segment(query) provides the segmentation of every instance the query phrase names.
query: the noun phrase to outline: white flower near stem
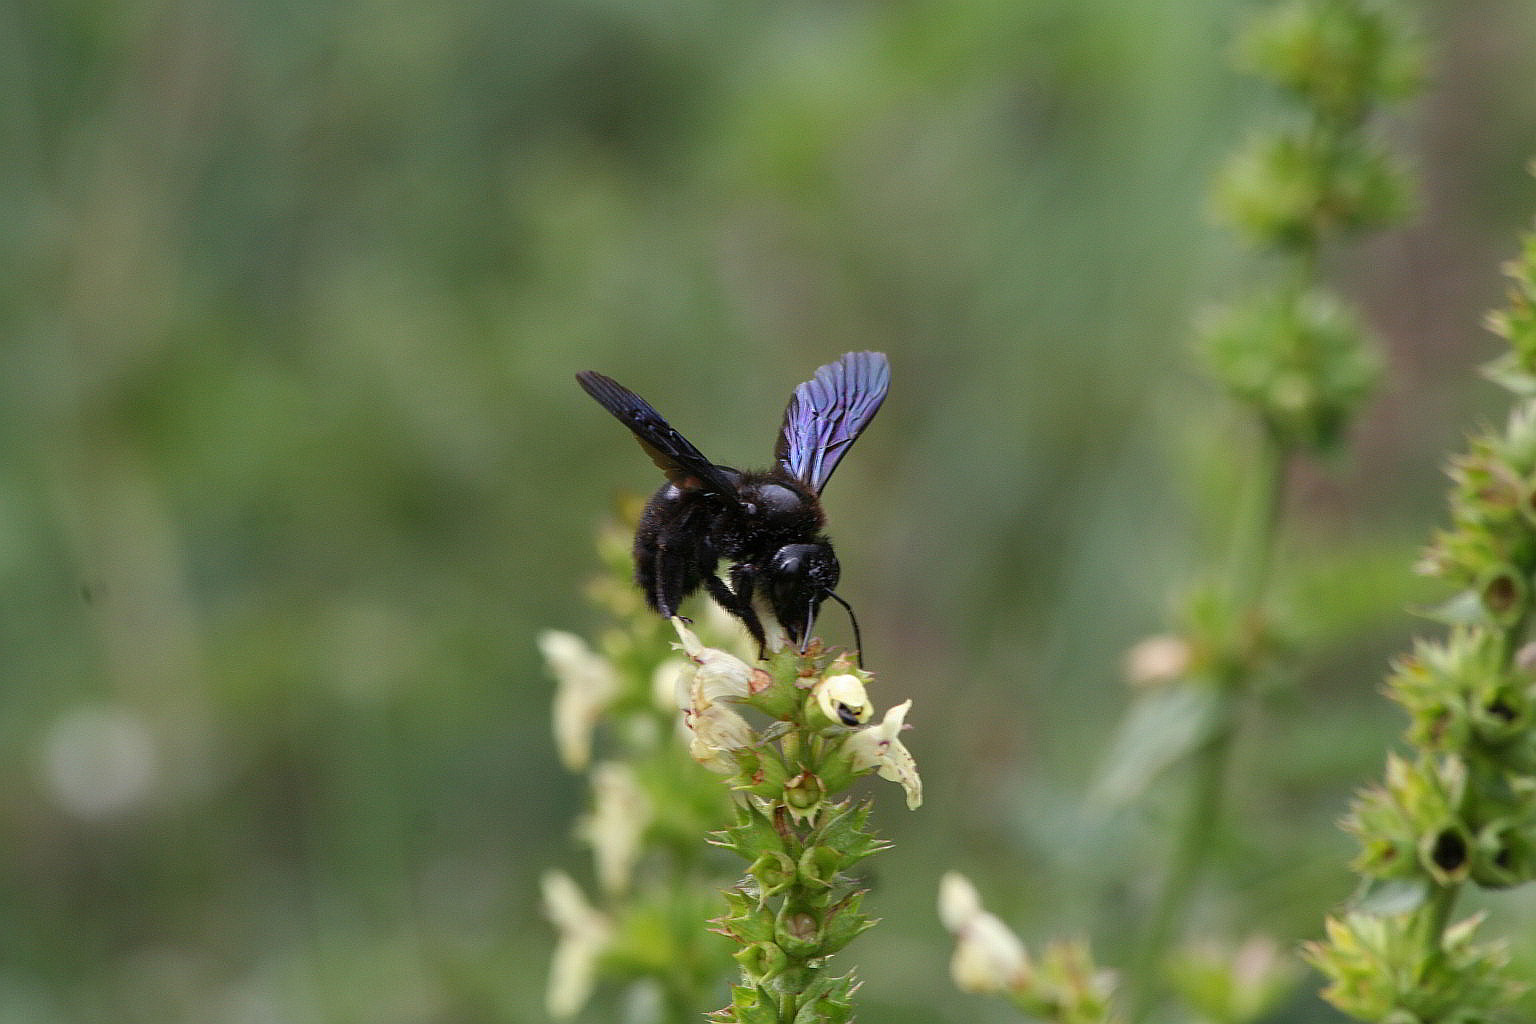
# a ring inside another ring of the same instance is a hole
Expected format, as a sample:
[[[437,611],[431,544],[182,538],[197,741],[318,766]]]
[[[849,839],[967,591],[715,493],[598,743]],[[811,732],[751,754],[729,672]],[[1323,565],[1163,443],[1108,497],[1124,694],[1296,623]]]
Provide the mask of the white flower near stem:
[[[712,704],[702,711],[685,713],[685,721],[692,734],[689,745],[690,755],[707,769],[718,774],[732,774],[737,770],[733,754],[735,750],[749,746],[757,740],[756,733],[742,716],[724,704]]]
[[[621,894],[627,889],[635,865],[640,857],[644,833],[653,816],[650,799],[630,766],[619,762],[602,762],[592,769],[593,810],[579,826],[580,833],[592,847],[598,879],[603,889],[610,894]]]
[[[682,658],[672,657],[667,659],[657,666],[652,675],[652,698],[657,710],[668,711],[686,708],[695,665]]]
[[[947,872],[940,882],[939,913],[945,927],[958,940],[951,964],[951,974],[956,986],[963,991],[979,993],[998,993],[1021,989],[1029,983],[1032,969],[1027,951],[1021,940],[996,916],[984,910],[974,886],[966,877],[956,872]]]
[[[584,640],[568,632],[551,630],[539,634],[538,645],[557,684],[553,707],[554,737],[562,763],[571,771],[583,770],[590,763],[593,729],[598,718],[616,696],[619,688],[619,679],[612,665],[588,646]]]
[[[872,712],[872,708],[862,681],[854,674],[839,674],[824,678],[815,687],[813,693],[822,712],[829,721],[851,727],[867,722]]]
[[[906,727],[904,719],[912,704],[911,699],[889,708],[880,724],[865,728],[852,734],[847,741],[846,749],[851,756],[853,769],[857,774],[876,769],[881,778],[900,784],[905,791],[908,809],[915,809],[922,804],[922,785],[914,758],[900,741],[898,736]]]
[[[696,708],[701,703],[706,705],[722,699],[744,699],[750,694],[754,677],[759,671],[735,656],[718,649],[705,646],[679,618],[673,617],[672,622],[679,636],[683,652],[696,667],[696,672],[690,683],[690,704]]]
[[[557,929],[557,943],[551,966],[546,994],[546,1008],[551,1017],[562,1019],[574,1016],[590,997],[594,983],[598,959],[612,939],[613,926],[607,917],[592,907],[575,882],[564,872],[553,870],[544,873],[542,884],[544,912]]]
[[[732,774],[736,767],[732,752],[755,742],[758,736],[745,719],[729,705],[747,697],[761,672],[740,659],[723,651],[704,646],[680,619],[674,618],[672,622],[680,637],[682,649],[691,662],[691,673],[685,670],[677,679],[684,724],[690,732],[689,754],[709,770],[721,774]]]

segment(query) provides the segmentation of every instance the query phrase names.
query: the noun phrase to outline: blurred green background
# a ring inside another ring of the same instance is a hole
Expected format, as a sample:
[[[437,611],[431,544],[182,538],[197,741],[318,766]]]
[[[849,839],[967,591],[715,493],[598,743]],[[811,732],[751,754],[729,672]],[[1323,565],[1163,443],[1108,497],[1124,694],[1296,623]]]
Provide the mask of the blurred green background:
[[[588,864],[569,834],[585,792],[555,761],[536,631],[598,626],[580,591],[597,564],[591,537],[620,494],[653,489],[658,475],[620,428],[573,385],[573,370],[601,368],[645,395],[716,460],[766,464],[786,395],[818,365],[849,349],[884,349],[895,368],[891,399],[827,493],[828,514],[884,702],[908,695],[929,802],[911,815],[886,794],[876,818],[898,847],[881,860],[868,906],[885,922],[856,946],[863,1018],[879,1022],[1010,1020],[997,1006],[951,993],[933,891],[943,869],[961,867],[1027,939],[1085,933],[1112,963],[1160,861],[1173,790],[1120,813],[1081,813],[1127,700],[1119,665],[1127,645],[1165,626],[1173,597],[1221,557],[1231,496],[1244,475],[1245,426],[1189,367],[1190,325],[1263,272],[1207,216],[1207,182],[1248,128],[1285,114],[1275,96],[1230,69],[1229,39],[1249,5],[1191,0],[933,0],[711,4],[677,0],[24,3],[0,4],[0,309],[5,365],[0,381],[0,1022],[430,1023],[539,1021],[551,934],[534,896],[543,868]],[[1300,471],[1286,539],[1304,671],[1248,738],[1234,837],[1219,850],[1207,919],[1216,936],[1306,938],[1350,887],[1348,840],[1333,827],[1355,785],[1373,777],[1402,720],[1376,693],[1385,662],[1412,634],[1413,555],[1443,515],[1441,463],[1480,416],[1500,416],[1503,399],[1473,373],[1498,347],[1478,326],[1536,201],[1524,164],[1536,149],[1536,9],[1524,0],[1423,4],[1432,75],[1422,102],[1388,127],[1423,176],[1423,214],[1414,227],[1337,256],[1332,270],[1387,342],[1390,371],[1349,459]],[[1332,1019],[1303,994],[1282,1019]],[[1517,901],[1504,898],[1493,923],[1518,934]]]

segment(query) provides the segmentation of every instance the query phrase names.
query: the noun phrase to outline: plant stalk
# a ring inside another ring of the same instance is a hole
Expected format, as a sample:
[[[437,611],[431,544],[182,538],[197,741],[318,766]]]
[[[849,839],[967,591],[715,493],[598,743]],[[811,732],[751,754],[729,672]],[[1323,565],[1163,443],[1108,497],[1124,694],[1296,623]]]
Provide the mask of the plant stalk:
[[[1234,659],[1214,684],[1219,688],[1210,738],[1191,755],[1190,795],[1183,823],[1162,888],[1151,912],[1129,978],[1131,1022],[1146,1021],[1157,1003],[1159,973],[1166,953],[1190,913],[1224,813],[1226,783],[1243,706],[1254,688],[1261,658],[1265,618],[1264,607],[1284,503],[1289,452],[1272,431],[1264,431],[1255,491],[1234,543],[1230,577],[1232,607],[1238,611],[1242,657]]]

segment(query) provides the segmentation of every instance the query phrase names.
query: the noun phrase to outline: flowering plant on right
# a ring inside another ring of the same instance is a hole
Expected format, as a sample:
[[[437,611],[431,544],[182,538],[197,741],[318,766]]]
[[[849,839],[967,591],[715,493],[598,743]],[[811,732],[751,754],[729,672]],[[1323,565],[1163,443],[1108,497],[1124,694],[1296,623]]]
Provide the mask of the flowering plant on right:
[[[1363,1020],[1411,1024],[1465,1024],[1501,1020],[1528,986],[1510,974],[1502,944],[1474,941],[1481,913],[1456,920],[1455,907],[1465,888],[1503,889],[1536,879],[1536,647],[1529,638],[1533,607],[1532,579],[1536,574],[1536,263],[1535,234],[1527,237],[1523,257],[1507,269],[1513,283],[1509,308],[1489,319],[1492,327],[1511,342],[1513,351],[1489,368],[1489,375],[1519,396],[1504,428],[1478,435],[1452,464],[1451,525],[1437,535],[1420,569],[1456,585],[1459,591],[1437,611],[1449,630],[1442,639],[1422,640],[1395,665],[1386,690],[1408,713],[1411,754],[1389,756],[1383,783],[1361,793],[1347,822],[1362,846],[1354,866],[1366,881],[1352,908],[1327,922],[1326,939],[1308,946],[1308,957],[1330,980],[1324,995],[1343,1011]]]

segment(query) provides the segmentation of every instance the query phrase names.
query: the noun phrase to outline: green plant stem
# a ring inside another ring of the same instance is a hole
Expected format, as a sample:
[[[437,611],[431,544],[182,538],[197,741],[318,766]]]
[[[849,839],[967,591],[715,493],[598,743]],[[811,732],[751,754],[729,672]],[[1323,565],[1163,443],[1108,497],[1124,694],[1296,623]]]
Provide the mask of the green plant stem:
[[[1460,883],[1441,887],[1435,887],[1423,911],[1424,939],[1427,965],[1435,963],[1444,953],[1443,937],[1461,888]]]
[[[1265,599],[1284,500],[1289,453],[1276,437],[1265,431],[1256,488],[1234,545],[1231,574],[1231,597],[1243,635],[1238,641],[1244,656],[1233,659],[1216,683],[1219,688],[1209,739],[1192,755],[1189,805],[1164,882],[1149,918],[1129,980],[1131,1022],[1145,1021],[1157,1003],[1159,972],[1166,952],[1180,926],[1188,917],[1223,814],[1227,778],[1243,705],[1254,688],[1261,653]]]
[[[1130,978],[1131,1021],[1145,1021],[1157,1002],[1159,974],[1165,953],[1180,923],[1186,918],[1207,859],[1212,833],[1220,818],[1235,729],[1234,701],[1230,694],[1222,699],[1215,730],[1210,740],[1195,753],[1192,765],[1192,792],[1186,816],[1170,866],[1149,919]]]
[[[1252,502],[1244,533],[1240,534],[1234,550],[1232,573],[1232,598],[1234,607],[1247,612],[1253,620],[1260,616],[1268,585],[1284,503],[1290,451],[1271,431],[1266,430],[1258,455],[1257,492]],[[1243,679],[1222,680],[1233,685],[1242,684]]]

